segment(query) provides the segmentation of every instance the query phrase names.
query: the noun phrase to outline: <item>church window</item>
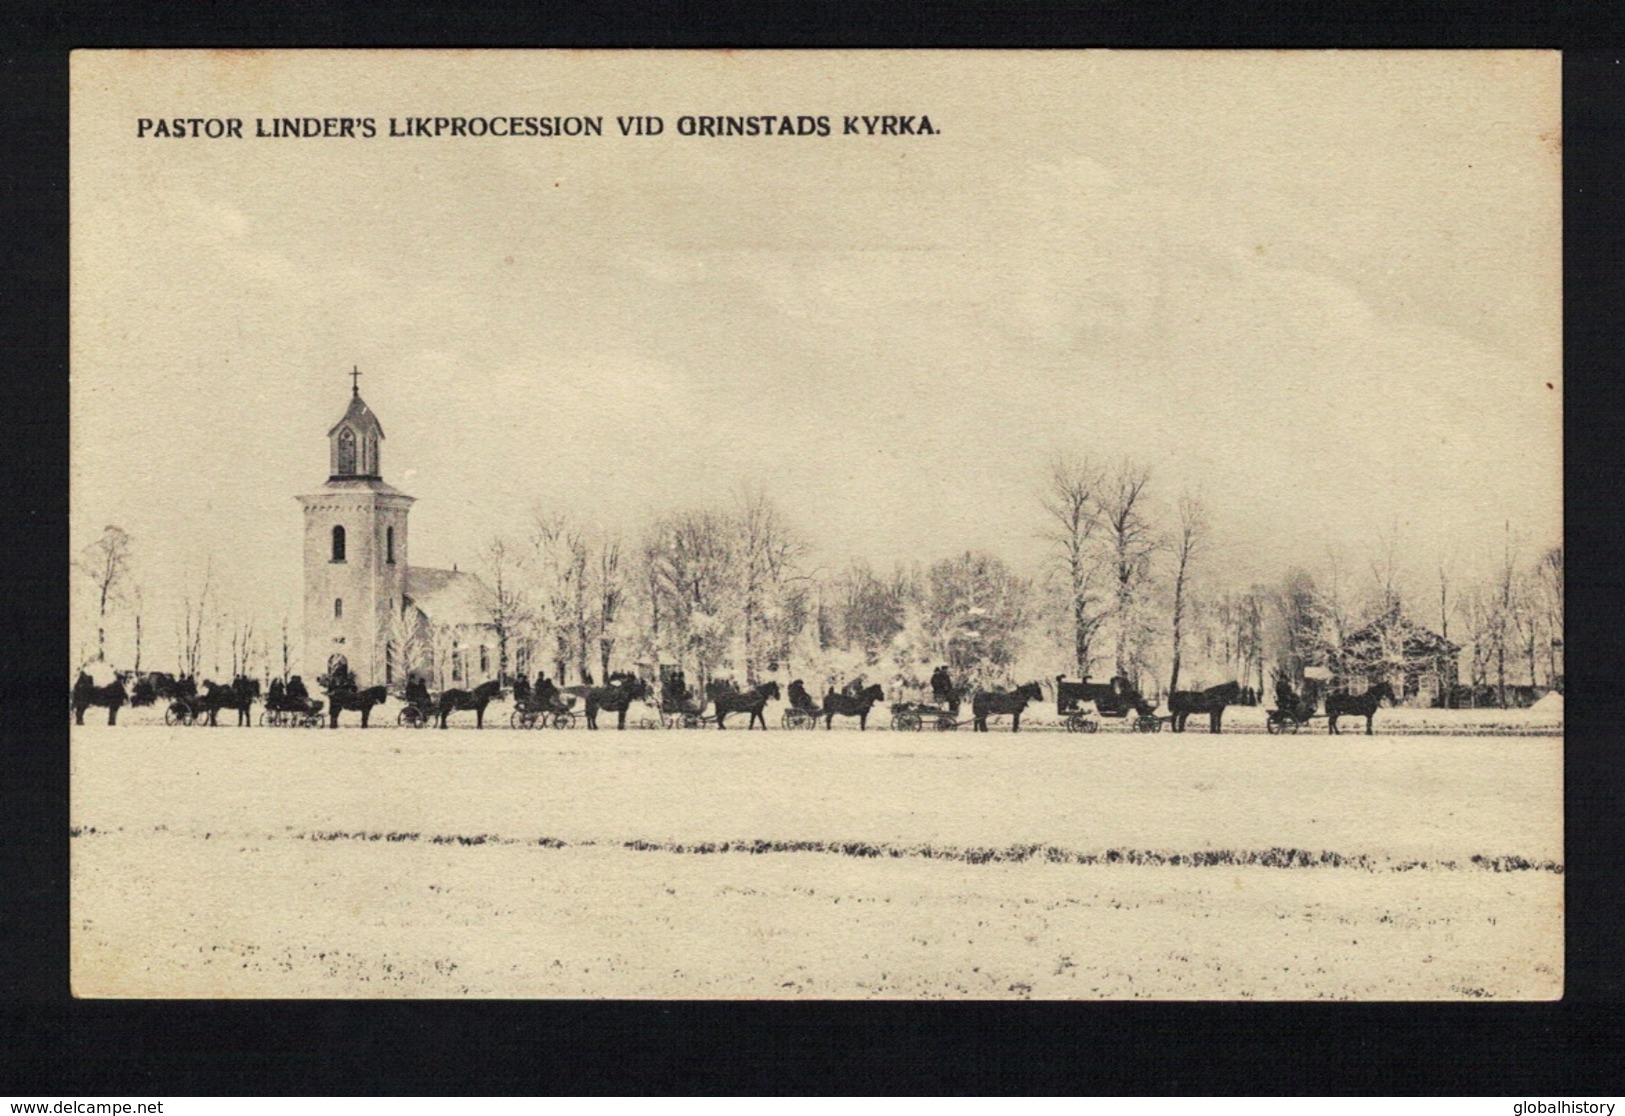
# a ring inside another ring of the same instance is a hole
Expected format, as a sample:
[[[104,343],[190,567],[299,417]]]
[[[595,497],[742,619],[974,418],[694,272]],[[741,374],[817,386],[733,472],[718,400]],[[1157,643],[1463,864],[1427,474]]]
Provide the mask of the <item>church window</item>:
[[[370,476],[378,474],[377,451],[377,440],[370,436],[364,440],[363,447],[364,452],[362,473]]]
[[[356,441],[354,433],[348,426],[339,433],[338,447],[337,474],[342,475],[352,475],[356,473]]]
[[[484,645],[480,645],[480,670],[483,675],[489,673],[489,655],[488,648]]]
[[[334,619],[343,619],[343,602],[341,598],[336,598],[334,602]]]
[[[394,531],[392,525],[386,528],[386,562],[389,564],[395,564],[394,535]]]
[[[346,534],[343,525],[335,525],[332,529],[331,558],[332,562],[346,562]]]

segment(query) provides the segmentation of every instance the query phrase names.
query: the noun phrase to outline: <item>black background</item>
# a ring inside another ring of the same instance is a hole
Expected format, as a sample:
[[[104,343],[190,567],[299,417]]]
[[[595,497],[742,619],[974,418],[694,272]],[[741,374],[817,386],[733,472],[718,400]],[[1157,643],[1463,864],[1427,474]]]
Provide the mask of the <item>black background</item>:
[[[0,397],[8,423],[3,530],[5,622],[0,632],[0,865],[0,1095],[41,1098],[234,1094],[782,1093],[1451,1094],[1563,1097],[1624,1093],[1620,914],[1621,709],[1621,394],[1615,383],[1625,359],[1625,27],[1613,5],[1420,3],[1283,5],[1045,4],[552,4],[537,10],[513,4],[208,4],[137,7],[84,2],[72,14],[39,6],[7,9],[0,26],[0,180],[5,296],[0,318]],[[409,1002],[120,1002],[71,1000],[67,984],[68,753],[61,680],[68,657],[67,576],[68,440],[67,65],[70,48],[146,46],[1005,47],[1547,47],[1564,49],[1566,524],[1569,580],[1567,749],[1567,997],[1558,1004],[1277,1004]]]

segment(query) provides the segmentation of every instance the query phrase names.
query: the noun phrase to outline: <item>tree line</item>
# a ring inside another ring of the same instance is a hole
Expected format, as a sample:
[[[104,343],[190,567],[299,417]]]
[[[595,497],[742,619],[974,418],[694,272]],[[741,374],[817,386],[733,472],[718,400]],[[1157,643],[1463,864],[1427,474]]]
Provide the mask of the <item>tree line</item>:
[[[1506,704],[1518,689],[1562,687],[1563,550],[1559,545],[1528,554],[1510,528],[1492,570],[1468,574],[1453,557],[1440,558],[1424,578],[1405,566],[1398,527],[1384,535],[1361,566],[1329,553],[1315,570],[1293,566],[1273,581],[1234,585],[1201,493],[1159,493],[1152,470],[1137,461],[1055,457],[1030,493],[1029,522],[1043,560],[1022,572],[988,549],[972,549],[931,562],[823,564],[814,543],[759,489],[745,489],[718,503],[672,511],[629,537],[537,508],[522,531],[490,538],[475,561],[490,661],[463,668],[505,680],[543,670],[565,684],[641,664],[671,663],[699,682],[726,676],[748,686],[774,673],[827,685],[857,677],[917,686],[941,663],[971,685],[994,686],[1056,675],[1125,677],[1148,695],[1236,680],[1264,694],[1277,674],[1300,682],[1307,671],[1333,663],[1356,631],[1401,631],[1382,621],[1399,616],[1460,646],[1461,682],[1476,700]],[[287,675],[291,658],[287,618],[269,629],[219,601],[210,568],[182,593],[170,625],[176,672]],[[152,645],[129,534],[111,526],[81,553],[77,566],[95,592],[97,657],[105,657],[111,616],[133,623],[134,670]],[[395,657],[396,677],[448,678],[471,633],[398,615],[383,634]],[[1378,642],[1378,654],[1400,669],[1407,649]]]

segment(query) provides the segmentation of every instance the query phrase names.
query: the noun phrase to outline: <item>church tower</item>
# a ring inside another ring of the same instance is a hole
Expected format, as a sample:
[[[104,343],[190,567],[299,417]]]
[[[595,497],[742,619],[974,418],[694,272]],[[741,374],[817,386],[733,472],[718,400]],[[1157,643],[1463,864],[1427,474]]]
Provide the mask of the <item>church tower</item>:
[[[380,453],[384,434],[380,422],[360,396],[356,378],[346,412],[328,432],[330,463],[328,480],[319,492],[298,497],[304,508],[304,635],[303,678],[314,694],[317,676],[327,673],[334,660],[341,657],[361,688],[386,683],[386,658],[392,623],[402,613],[408,573],[407,518],[413,499],[382,481]]]

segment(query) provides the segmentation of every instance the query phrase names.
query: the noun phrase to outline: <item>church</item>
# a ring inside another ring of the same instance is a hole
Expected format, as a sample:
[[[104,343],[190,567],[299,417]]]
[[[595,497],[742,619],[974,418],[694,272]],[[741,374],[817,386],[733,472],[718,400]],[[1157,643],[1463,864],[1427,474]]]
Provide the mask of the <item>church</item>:
[[[342,662],[362,688],[382,684],[399,691],[413,674],[424,679],[433,690],[469,686],[495,675],[493,631],[486,608],[488,590],[474,573],[410,565],[408,518],[414,499],[382,480],[381,451],[385,435],[378,418],[360,396],[357,371],[346,411],[329,431],[329,476],[320,491],[297,497],[303,506],[304,678],[312,682]]]

